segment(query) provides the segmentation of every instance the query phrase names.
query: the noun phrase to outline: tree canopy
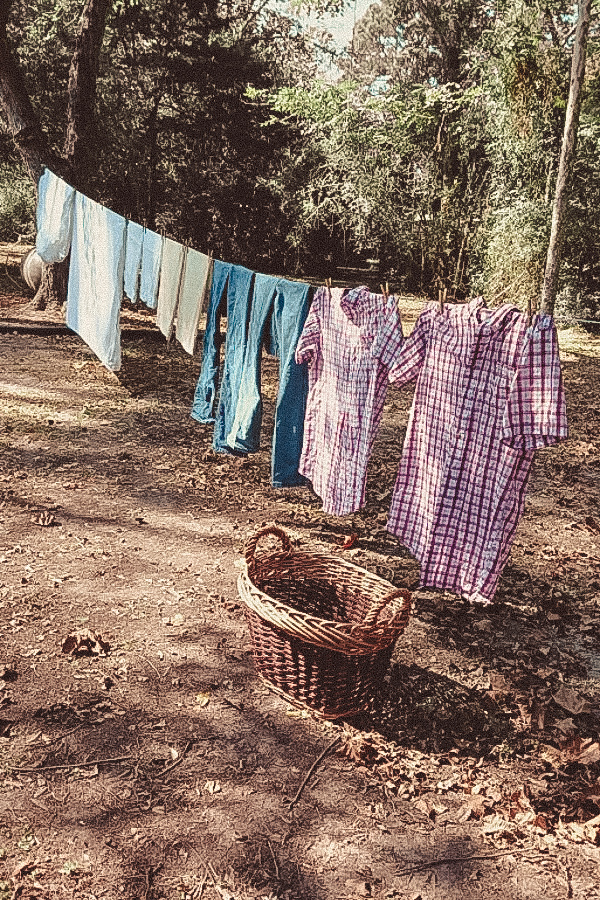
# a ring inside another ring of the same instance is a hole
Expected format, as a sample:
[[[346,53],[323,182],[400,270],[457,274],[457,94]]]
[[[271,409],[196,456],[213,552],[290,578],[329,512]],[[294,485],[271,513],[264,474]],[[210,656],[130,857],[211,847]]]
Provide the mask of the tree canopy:
[[[62,0],[4,1],[7,49],[18,62],[27,97],[47,139],[49,151],[69,163],[91,194],[120,212],[229,260],[260,269],[316,276],[377,259],[381,274],[405,289],[434,293],[441,284],[459,297],[478,291],[524,305],[540,292],[568,93],[576,9],[562,0],[380,0],[356,23],[351,46],[337,55],[330,35],[307,27],[300,7],[254,0],[191,0],[175,5],[162,0]],[[559,280],[559,308],[600,313],[600,226],[596,212],[600,199],[600,65],[598,2],[593,3],[579,134]],[[0,228],[8,232],[11,215],[21,228],[28,215],[15,145],[3,135],[0,146],[13,174],[1,168]],[[77,61],[86,60],[88,95],[77,94]],[[102,30],[88,28],[86,52],[84,17],[94,7]],[[336,60],[335,74],[322,66],[323,58]],[[7,120],[6,104],[0,102],[0,118]]]

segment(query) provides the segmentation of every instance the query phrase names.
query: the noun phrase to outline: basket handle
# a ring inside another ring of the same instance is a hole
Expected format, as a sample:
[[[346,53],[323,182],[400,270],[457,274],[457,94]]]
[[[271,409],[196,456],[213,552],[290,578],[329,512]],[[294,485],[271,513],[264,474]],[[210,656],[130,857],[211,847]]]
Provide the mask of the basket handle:
[[[273,534],[281,540],[284,552],[291,553],[291,543],[289,537],[285,531],[277,526],[272,525],[261,529],[248,540],[245,549],[245,557],[248,568],[252,570],[254,568],[256,548],[259,540],[266,535]]]
[[[405,602],[402,612],[402,621],[407,620],[410,612],[411,598],[411,594],[407,589],[401,588],[394,590],[381,599],[374,602],[366,614],[363,624],[368,627],[375,625],[382,610],[392,601],[399,597],[403,598]]]

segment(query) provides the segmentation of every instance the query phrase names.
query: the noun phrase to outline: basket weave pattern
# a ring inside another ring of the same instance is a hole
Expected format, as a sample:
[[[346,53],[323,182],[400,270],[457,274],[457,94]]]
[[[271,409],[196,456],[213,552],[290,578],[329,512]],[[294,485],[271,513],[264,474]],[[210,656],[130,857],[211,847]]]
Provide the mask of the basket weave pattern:
[[[387,669],[395,641],[407,625],[410,609],[410,593],[345,560],[330,556],[293,551],[287,533],[275,526],[268,526],[252,537],[246,547],[246,565],[237,582],[251,636],[254,661],[258,672],[268,685],[295,705],[307,707],[326,718],[347,717],[367,708]],[[281,539],[283,549],[276,552],[255,554],[258,541],[270,533]]]

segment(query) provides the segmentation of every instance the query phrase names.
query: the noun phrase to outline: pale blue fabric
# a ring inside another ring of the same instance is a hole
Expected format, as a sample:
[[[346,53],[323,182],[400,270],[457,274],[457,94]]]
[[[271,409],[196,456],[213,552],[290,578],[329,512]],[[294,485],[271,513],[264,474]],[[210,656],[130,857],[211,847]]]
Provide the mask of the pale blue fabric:
[[[141,225],[132,221],[127,221],[125,257],[124,280],[124,293],[132,303],[136,303],[139,295],[139,281],[141,266],[144,229]]]
[[[36,251],[45,263],[61,262],[65,259],[70,249],[72,236],[72,224],[75,190],[63,180],[46,168],[40,178],[38,185],[38,200],[36,214],[37,233],[36,238]]]
[[[81,194],[76,192],[73,214],[73,228],[66,311],[66,325],[79,335],[108,369],[117,371],[121,364],[120,329],[120,311],[122,296],[125,249],[126,219]]]
[[[155,309],[157,305],[163,244],[163,236],[146,228],[143,239],[139,295],[143,303],[151,309]]]
[[[255,452],[260,449],[260,434],[262,421],[261,370],[262,347],[266,343],[280,360],[279,388],[276,404],[271,463],[273,487],[302,485],[306,481],[297,471],[302,448],[304,419],[308,384],[306,365],[298,365],[293,356],[309,309],[309,285],[257,274],[255,279],[250,318],[235,415],[227,439],[228,445],[238,451]]]

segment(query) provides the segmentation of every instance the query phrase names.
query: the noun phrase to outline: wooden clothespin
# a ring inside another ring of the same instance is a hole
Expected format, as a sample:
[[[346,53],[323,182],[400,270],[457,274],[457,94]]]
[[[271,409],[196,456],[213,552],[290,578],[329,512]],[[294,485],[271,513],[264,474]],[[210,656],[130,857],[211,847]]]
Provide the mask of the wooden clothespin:
[[[442,289],[440,288],[438,292],[438,297],[440,308],[440,312],[444,312],[444,305],[446,301],[447,295],[447,288]]]
[[[528,327],[531,326],[532,322],[533,314],[533,309],[531,296],[529,293],[527,302],[528,306]]]
[[[384,284],[380,284],[380,289],[385,301],[387,301],[389,297],[389,287],[388,282],[385,282],[385,286]]]
[[[328,291],[329,298],[330,296],[331,298],[331,293],[332,281],[331,277],[327,277],[326,279],[325,277],[325,285]]]

